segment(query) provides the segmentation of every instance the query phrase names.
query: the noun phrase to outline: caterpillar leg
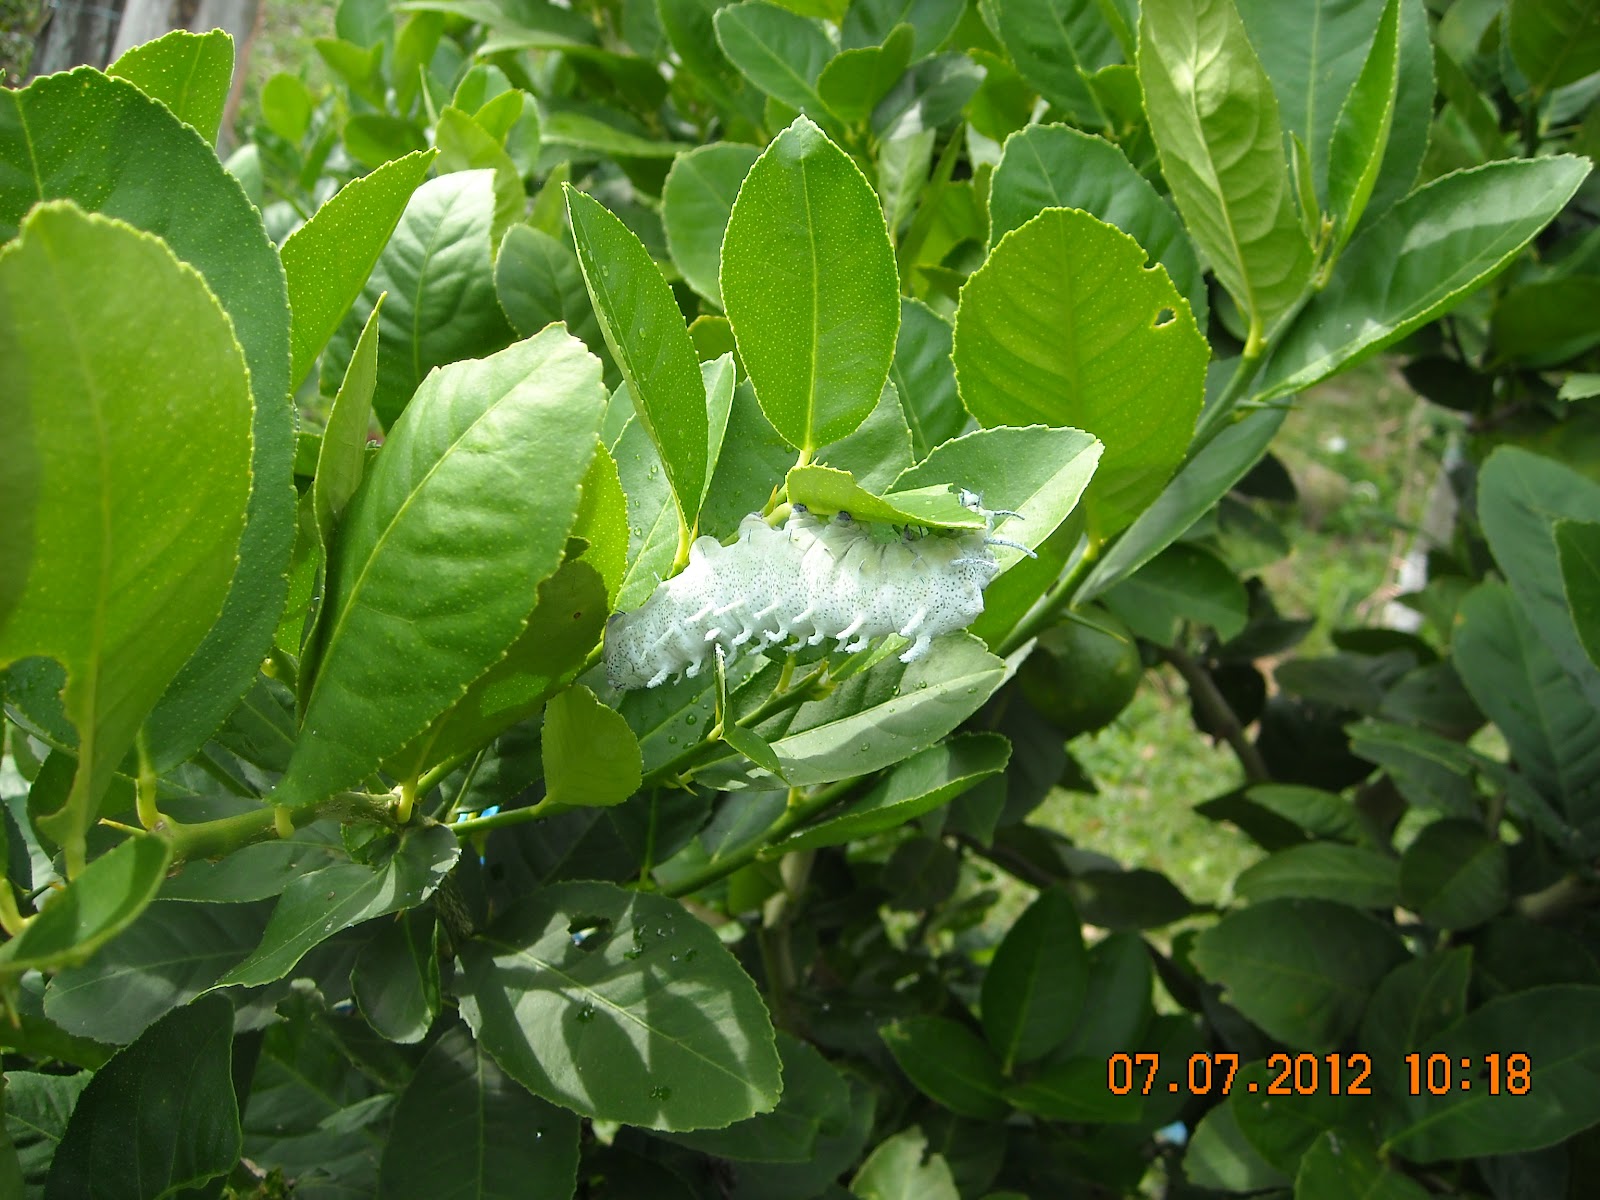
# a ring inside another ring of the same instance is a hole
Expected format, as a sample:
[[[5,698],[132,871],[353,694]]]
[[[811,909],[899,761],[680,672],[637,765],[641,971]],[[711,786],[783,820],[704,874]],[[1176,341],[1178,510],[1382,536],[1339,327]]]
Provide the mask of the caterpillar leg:
[[[931,646],[932,637],[925,632],[917,635],[913,645],[899,656],[900,662],[908,664],[926,655]]]
[[[672,673],[671,668],[662,668],[646,682],[646,688],[654,688],[665,682],[671,677]]]
[[[901,637],[914,638],[918,636],[918,631],[927,617],[926,607],[919,607],[909,621],[897,631]]]
[[[866,618],[865,614],[858,614],[855,619],[835,636],[838,645],[843,648],[847,642],[865,624]]]

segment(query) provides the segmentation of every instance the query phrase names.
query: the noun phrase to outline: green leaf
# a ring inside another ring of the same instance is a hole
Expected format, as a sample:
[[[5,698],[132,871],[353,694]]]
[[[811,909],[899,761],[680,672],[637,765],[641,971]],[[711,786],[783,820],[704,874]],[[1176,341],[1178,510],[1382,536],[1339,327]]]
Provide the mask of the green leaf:
[[[434,765],[467,756],[521,720],[534,715],[550,696],[576,676],[591,650],[599,643],[609,609],[605,579],[586,558],[564,562],[554,575],[539,585],[537,604],[525,628],[500,659],[470,684],[463,695],[418,738],[387,763],[391,770],[404,777],[414,777]],[[601,463],[603,451],[597,451],[594,462]]]
[[[801,117],[774,140],[748,172],[733,208],[723,245],[721,280],[723,299],[745,365],[764,412],[780,434],[807,453],[850,434],[877,405],[893,357],[899,320],[898,277],[883,215],[874,192],[855,164],[810,121]],[[743,5],[721,11],[723,18]]]
[[[490,236],[495,214],[494,172],[482,170],[455,173],[427,181],[414,190],[352,309],[335,331],[321,365],[327,391],[333,378],[340,377],[379,294],[389,293],[380,318],[380,347],[374,408],[385,429],[392,425],[432,368],[491,353],[505,346],[511,335],[494,293]],[[414,160],[408,171],[426,170],[427,159]],[[398,176],[391,181],[399,192],[408,179]]]
[[[1163,646],[1173,644],[1179,621],[1190,620],[1212,627],[1224,641],[1244,630],[1248,617],[1248,599],[1243,585],[1226,564],[1210,552],[1192,544],[1176,542],[1104,595],[1102,600],[1139,636]]]
[[[1367,1200],[1427,1200],[1429,1193],[1419,1184],[1383,1163],[1367,1144],[1353,1141],[1347,1134],[1330,1130],[1321,1134],[1303,1154],[1295,1177],[1294,1194],[1297,1200],[1346,1200],[1354,1195]]]
[[[459,980],[462,1014],[499,1066],[534,1094],[584,1115],[654,1129],[719,1128],[774,1107],[780,1091],[779,1061],[769,1018],[753,984],[713,931],[668,899],[597,883],[558,883],[514,903],[482,937],[460,947],[463,974]]]
[[[661,1135],[665,1139],[715,1157],[741,1162],[804,1163],[813,1161],[819,1139],[841,1131],[850,1120],[850,1090],[845,1078],[812,1045],[782,1031],[777,1034],[777,1046],[782,1061],[783,1093],[776,1109],[739,1121],[723,1129]]]
[[[675,159],[662,190],[662,214],[669,251],[683,278],[696,292],[720,309],[722,303],[719,278],[722,241],[739,188],[761,151],[757,147],[721,142],[693,149]]]
[[[1070,114],[1078,123],[1099,124],[1106,120],[1086,78],[1100,68],[1121,60],[1121,52],[1112,26],[1097,0],[993,0],[985,7],[993,15],[992,26],[1022,76],[1052,104]]]
[[[981,1039],[966,1026],[942,1017],[918,1016],[880,1027],[879,1034],[897,1063],[919,1090],[955,1113],[983,1120],[1001,1120],[1010,1112],[1010,1105],[1004,1098],[1005,1080],[998,1060]]]
[[[900,826],[946,804],[983,780],[1003,771],[1011,753],[1010,743],[998,733],[978,732],[957,735],[908,757],[861,799],[821,823],[806,828],[770,849],[773,857],[789,851],[844,844]]]
[[[365,470],[368,435],[372,419],[371,402],[376,382],[378,343],[378,320],[384,297],[380,296],[360,335],[343,380],[328,413],[327,423],[320,441],[312,491],[319,542],[324,554],[332,542],[335,527],[358,488]]]
[[[1490,1001],[1423,1047],[1422,1055],[1445,1054],[1454,1063],[1467,1059],[1474,1067],[1461,1073],[1472,1078],[1475,1087],[1441,1096],[1423,1095],[1403,1097],[1405,1117],[1390,1124],[1383,1150],[1423,1164],[1447,1159],[1521,1153],[1554,1145],[1600,1121],[1600,988],[1574,984],[1534,988]],[[1503,1060],[1501,1094],[1490,1094],[1487,1082],[1476,1068],[1486,1054],[1526,1054],[1532,1063],[1531,1085],[1522,1096],[1507,1091]]]
[[[1104,1066],[1110,1054],[1136,1047],[1149,1028],[1153,1016],[1152,987],[1154,972],[1150,951],[1139,934],[1123,931],[1107,936],[1088,951],[1088,986],[1076,1020],[1056,1055],[1087,1056]]]
[[[1257,400],[1294,393],[1366,358],[1452,307],[1513,259],[1571,198],[1591,168],[1585,160],[1568,155],[1496,163],[1448,175],[1419,189],[1373,222],[1344,250],[1327,288],[1315,295],[1276,348],[1255,386]]]
[[[610,376],[616,375],[586,288],[576,254],[569,244],[539,229],[521,225],[511,227],[501,243],[493,271],[497,298],[508,319],[521,336],[530,337],[552,322],[560,321],[604,363]]]
[[[1581,355],[1600,343],[1600,331],[1583,315],[1600,303],[1600,277],[1587,275],[1537,279],[1507,288],[1496,300],[1490,326],[1493,359],[1528,366],[1556,366]]]
[[[679,513],[684,537],[694,525],[712,466],[706,458],[709,440],[706,391],[697,356],[671,289],[639,239],[601,203],[569,186],[564,189],[580,265],[606,341],[630,388],[637,413],[658,449]]]
[[[358,953],[350,976],[351,994],[369,1025],[386,1040],[406,1044],[422,1041],[442,1008],[436,919],[431,911],[415,909],[400,913],[396,920],[387,923]]]
[[[911,60],[914,32],[908,24],[895,28],[881,45],[844,50],[830,60],[816,79],[816,90],[826,108],[844,122],[857,125],[865,122],[877,104],[904,73]]]
[[[549,802],[571,807],[606,807],[623,802],[639,789],[642,776],[642,762],[638,742],[625,720],[616,711],[601,704],[587,687],[576,685],[554,697],[546,707],[541,746]]]
[[[298,76],[287,72],[278,72],[270,77],[262,86],[258,102],[261,116],[269,130],[287,142],[298,146],[308,131],[315,104],[308,87]]]
[[[471,1197],[475,1200],[515,1200],[526,1196],[536,1180],[539,1196],[564,1200],[575,1188],[580,1127],[578,1117],[530,1094],[502,1072],[482,1046],[457,1026],[433,1044],[400,1096],[384,1147],[379,1185],[385,1200],[437,1200],[444,1197]]]
[[[229,318],[244,354],[253,400],[250,491],[236,572],[221,614],[145,723],[146,740],[154,768],[163,771],[189,758],[220,724],[252,684],[284,611],[285,574],[295,540],[295,494],[291,481],[294,415],[288,400],[289,320],[281,266],[256,210],[204,140],[128,82],[108,78],[86,68],[38,79],[21,91],[0,90],[0,161],[13,172],[0,188],[0,240],[8,239],[37,199],[65,198],[161,237],[176,257],[197,269]]]
[[[1511,0],[1506,31],[1512,57],[1525,76],[1535,97],[1578,80],[1600,69],[1600,5],[1594,0]]]
[[[1557,806],[1587,845],[1600,838],[1600,716],[1537,633],[1507,586],[1499,583],[1482,583],[1461,602],[1453,640],[1454,662],[1464,684],[1478,705],[1499,727],[1511,749],[1520,774],[1538,795]]]
[[[1329,196],[1332,149],[1341,119],[1369,59],[1384,16],[1387,0],[1310,0],[1294,11],[1268,0],[1236,0],[1249,39],[1271,79],[1283,125],[1305,147],[1312,170],[1304,185],[1317,197]],[[1434,84],[1430,24],[1424,0],[1399,0],[1397,89],[1388,146],[1377,146],[1383,161],[1369,208],[1380,214],[1410,191],[1416,181],[1433,122]],[[1330,204],[1323,207],[1331,213],[1339,211]]]
[[[1052,1051],[1070,1034],[1088,988],[1089,966],[1082,940],[1079,917],[1067,892],[1047,889],[1017,919],[996,950],[983,980],[981,1010],[984,1031],[1008,1075],[1018,1063],[1027,1063]]]
[[[901,320],[890,374],[911,431],[915,459],[924,459],[932,449],[961,433],[967,417],[959,401],[951,355],[953,332],[950,322],[917,299],[906,297],[901,300]]]
[[[613,110],[599,109],[598,114],[583,107],[566,107],[548,101],[539,103],[538,112],[542,145],[546,154],[568,160],[617,158],[670,159],[692,147],[686,143],[651,136],[631,118]]]
[[[1301,897],[1334,900],[1360,908],[1392,909],[1399,900],[1399,864],[1395,859],[1366,848],[1318,841],[1282,849],[1248,868],[1234,882],[1235,895],[1252,902],[1284,897]]]
[[[1431,1038],[1456,1024],[1465,1012],[1473,959],[1473,948],[1465,946],[1439,951],[1407,962],[1391,971],[1376,987],[1362,1021],[1359,1044],[1370,1053],[1375,1063],[1400,1064],[1406,1054],[1417,1050]]]
[[[1324,1060],[1315,1066],[1316,1075],[1308,1092],[1291,1087],[1291,1096],[1273,1096],[1269,1090],[1278,1075],[1278,1067],[1260,1060],[1243,1064],[1233,1081],[1229,1101],[1241,1133],[1249,1144],[1275,1169],[1291,1174],[1296,1171],[1301,1158],[1324,1130],[1345,1125],[1361,1127],[1357,1110],[1363,1101],[1345,1095],[1328,1081],[1330,1075],[1344,1084],[1357,1069]],[[1293,1065],[1297,1067],[1307,1060],[1296,1056]]]
[[[1083,212],[1053,208],[1007,234],[962,290],[956,317],[953,354],[962,401],[983,426],[1043,424],[1084,429],[1103,441],[1106,450],[1083,502],[1093,537],[1104,538],[1126,526],[1156,496],[1184,455],[1203,396],[1207,344],[1162,266],[1147,270],[1145,252],[1133,239]]]
[[[945,531],[983,529],[983,518],[961,504],[958,495],[943,481],[904,491],[891,491],[880,497],[859,486],[850,472],[827,466],[812,465],[792,467],[786,478],[786,488],[791,503],[802,504],[819,514],[830,515],[843,511],[860,521],[918,525]]]
[[[918,60],[935,51],[955,29],[961,18],[964,6],[959,0],[855,0],[849,6],[840,25],[842,46],[848,49],[882,44],[900,24],[909,24],[915,33],[911,59]]]
[[[992,244],[1048,208],[1078,208],[1128,234],[1145,249],[1151,260],[1162,263],[1174,285],[1187,300],[1200,328],[1205,327],[1208,304],[1202,271],[1189,238],[1175,213],[1116,145],[1063,125],[1032,125],[1008,137],[991,182],[989,205]]]
[[[468,114],[452,106],[441,113],[435,129],[435,144],[439,152],[438,167],[440,175],[474,169],[491,169],[494,173],[495,214],[491,229],[491,243],[498,246],[506,230],[523,218],[528,203],[523,181],[501,138],[496,136]],[[537,115],[531,114],[533,139],[537,139]],[[506,93],[517,103],[521,92]]]
[[[1232,0],[1147,0],[1141,5],[1138,72],[1162,169],[1192,237],[1250,323],[1247,352],[1258,347],[1301,296],[1310,278],[1312,250],[1299,221],[1287,164],[1276,96]]]
[[[161,899],[240,903],[277,897],[292,880],[344,859],[336,820],[322,820],[296,829],[289,837],[250,844],[215,862],[203,860],[184,863],[182,870],[165,881],[161,889]]]
[[[1340,110],[1333,133],[1328,162],[1328,207],[1338,223],[1334,250],[1341,248],[1359,223],[1379,177],[1392,127],[1400,76],[1400,0],[1387,0],[1369,53]]]
[[[256,904],[198,904],[159,898],[85,963],[64,969],[51,980],[44,997],[46,1016],[68,1032],[112,1044],[132,1043],[154,1021],[206,991],[225,971],[242,960],[261,939],[271,906]]]
[[[53,893],[21,933],[0,945],[0,981],[9,984],[28,970],[61,967],[83,962],[101,946],[127,928],[154,899],[170,860],[170,845],[162,838],[142,836],[131,838],[90,862],[66,887]]]
[[[826,111],[816,91],[818,76],[836,51],[821,22],[759,0],[747,0],[716,9],[714,20],[716,39],[726,56],[757,88],[793,109],[808,110],[822,116]]]
[[[52,1158],[78,1098],[93,1076],[88,1070],[69,1075],[11,1071],[6,1073],[3,1095],[6,1133],[14,1149],[27,1191],[20,1183],[13,1195],[31,1198],[41,1196]]]
[[[1207,1112],[1191,1135],[1183,1160],[1183,1173],[1187,1180],[1201,1188],[1230,1192],[1252,1192],[1289,1185],[1290,1180],[1263,1158],[1240,1130],[1235,1105],[1223,1102]]]
[[[1095,598],[1134,573],[1180,537],[1258,462],[1286,416],[1285,408],[1269,407],[1249,413],[1226,426],[1188,459],[1158,496],[1121,535],[1090,572],[1079,592],[1080,602]]]
[[[461,851],[449,828],[435,825],[405,833],[390,860],[377,868],[347,861],[301,876],[287,886],[274,909],[259,945],[245,960],[222,976],[215,987],[255,986],[277,980],[292,970],[309,950],[337,932],[365,920],[415,906],[431,894],[454,865]]]
[[[1325,900],[1273,899],[1229,913],[1216,925],[1200,933],[1192,953],[1195,965],[1205,977],[1224,986],[1227,1000],[1269,1035],[1296,1049],[1323,1050],[1334,1046],[1357,1025],[1373,986],[1404,954],[1394,930],[1355,909]]]
[[[50,834],[66,849],[69,873],[83,869],[86,833],[118,761],[132,748],[142,722],[214,624],[230,588],[249,490],[251,395],[246,364],[225,314],[197,272],[179,263],[164,243],[119,221],[85,214],[69,201],[36,207],[17,240],[0,252],[0,388],[5,423],[17,436],[20,458],[0,481],[0,500],[13,525],[0,554],[0,665],[42,654],[62,662],[68,676],[61,703],[77,732],[81,770]]]
[[[558,326],[484,360],[460,363],[431,374],[393,429],[347,511],[329,575],[319,671],[306,696],[303,729],[287,771],[274,792],[279,804],[308,804],[357,782],[416,737],[507,651],[526,626],[536,586],[556,571],[579,506],[579,489],[594,451],[604,399],[597,362]]]
[[[155,39],[130,48],[105,70],[108,75],[128,80],[153,99],[160,101],[180,120],[196,129],[207,142],[215,142],[232,80],[234,61],[233,37],[219,28],[201,34],[181,29],[175,29]]]
[[[59,1144],[44,1192],[45,1200],[72,1200],[91,1195],[109,1200],[141,1200],[172,1195],[233,1169],[241,1148],[239,1113],[232,1078],[233,1007],[223,996],[207,996],[166,1016],[99,1070],[79,1098]]]
[[[428,148],[427,136],[417,123],[408,119],[373,113],[362,113],[348,119],[342,131],[343,144],[349,157],[368,170],[376,170],[390,162],[412,155],[426,152]]]
[[[907,666],[892,659],[847,680],[825,699],[811,702],[757,730],[769,741],[784,767],[784,778],[793,786],[806,786],[864,774],[898,763],[942,738],[978,709],[1003,679],[1003,664],[970,635],[956,634],[936,644],[935,651]]]
[[[1512,446],[1503,446],[1490,456],[1479,474],[1478,511],[1483,531],[1502,574],[1511,585],[1530,622],[1592,704],[1600,706],[1600,674],[1590,660],[1578,622],[1578,610],[1568,602],[1557,524],[1563,519],[1588,520],[1600,513],[1600,484],[1568,466]]]
[[[1130,1122],[1139,1120],[1143,1107],[1143,1097],[1137,1091],[1119,1095],[1107,1089],[1107,1061],[1105,1056],[1070,1058],[1048,1065],[1022,1082],[1011,1085],[1006,1092],[1007,1099],[1019,1109],[1052,1120],[1093,1124]]]
[[[1408,847],[1400,863],[1400,901],[1429,924],[1444,929],[1463,929],[1477,926],[1500,912],[1509,901],[1509,862],[1505,846],[1485,832],[1479,822],[1446,819],[1429,824]]]
[[[919,1127],[913,1126],[890,1137],[878,1145],[867,1158],[851,1182],[849,1194],[864,1200],[959,1200],[960,1194],[950,1167],[943,1156],[935,1152],[930,1153],[926,1137]]]
[[[1553,526],[1564,591],[1578,638],[1591,662],[1600,668],[1600,522],[1567,520],[1558,520]]]

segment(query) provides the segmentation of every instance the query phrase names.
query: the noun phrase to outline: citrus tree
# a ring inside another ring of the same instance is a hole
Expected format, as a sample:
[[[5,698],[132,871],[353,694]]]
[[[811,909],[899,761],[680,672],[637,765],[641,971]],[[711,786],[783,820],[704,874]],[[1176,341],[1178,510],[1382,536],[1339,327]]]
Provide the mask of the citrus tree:
[[[1600,233],[1588,159],[1600,138],[1600,26],[1592,3],[1255,0],[593,0],[343,0],[313,80],[275,75],[226,164],[213,149],[234,66],[227,35],[180,33],[0,95],[0,677],[5,707],[0,899],[5,1195],[128,1197],[978,1197],[1273,1192],[1294,1197],[1578,1194],[1600,1143],[1600,979],[1593,925],[1600,791],[1600,495],[1593,446]],[[1257,575],[1293,490],[1271,444],[1304,391],[1379,354],[1398,355],[1415,390],[1459,415],[1460,441],[1411,628],[1337,630],[1331,654],[1293,655],[1309,624],[1281,613]],[[1085,785],[1068,744],[1116,719],[1158,662],[1184,679],[1201,736],[1232,747],[1241,785],[1221,796],[1170,795],[1260,846],[1221,908],[1196,903],[1160,872],[1074,844],[1037,819],[1053,787]]]

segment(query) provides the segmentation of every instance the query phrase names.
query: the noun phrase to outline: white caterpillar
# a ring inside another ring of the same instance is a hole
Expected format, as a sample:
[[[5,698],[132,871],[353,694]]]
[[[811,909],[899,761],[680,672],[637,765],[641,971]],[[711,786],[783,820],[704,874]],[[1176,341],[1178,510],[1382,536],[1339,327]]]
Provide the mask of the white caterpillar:
[[[677,675],[696,677],[720,646],[730,662],[745,650],[760,651],[783,642],[791,650],[835,639],[838,649],[851,653],[893,632],[913,642],[899,657],[908,664],[926,654],[934,637],[966,627],[983,611],[982,591],[1001,569],[989,546],[995,544],[1016,545],[980,532],[915,536],[908,530],[885,540],[844,513],[829,523],[797,504],[781,529],[772,527],[757,513],[744,518],[735,542],[725,546],[709,536],[694,541],[685,570],[659,587],[639,610],[613,616],[606,632],[605,659],[609,682],[621,689],[657,686]],[[976,510],[976,497],[964,492],[963,501]]]

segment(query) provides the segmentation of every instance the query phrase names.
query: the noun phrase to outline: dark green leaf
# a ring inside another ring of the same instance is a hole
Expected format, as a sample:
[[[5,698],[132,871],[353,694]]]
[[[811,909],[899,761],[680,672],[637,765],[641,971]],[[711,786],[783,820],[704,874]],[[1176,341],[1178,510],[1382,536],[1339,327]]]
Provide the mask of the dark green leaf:
[[[955,28],[959,21],[964,7],[958,0],[856,0],[848,6],[841,24],[841,41],[846,49],[882,44],[899,24],[909,24],[915,32],[911,58],[916,61],[937,49]]]
[[[716,9],[715,18],[716,40],[732,63],[758,88],[793,109],[808,110],[820,116],[827,112],[816,92],[817,77],[834,54],[834,47],[822,23],[761,0],[745,0]]]
[[[1358,1022],[1373,987],[1403,954],[1400,942],[1390,927],[1350,907],[1324,900],[1275,899],[1227,914],[1217,925],[1199,934],[1193,954],[1195,964],[1208,979],[1223,985],[1232,1004],[1268,1034],[1294,1048],[1321,1050],[1335,1046]]]
[[[1376,987],[1361,1023],[1359,1045],[1372,1056],[1374,1063],[1400,1064],[1406,1054],[1420,1049],[1428,1040],[1457,1023],[1466,1011],[1468,984],[1474,960],[1471,947],[1456,947],[1406,962],[1389,973]]]
[[[1600,523],[1558,519],[1554,531],[1564,591],[1578,638],[1593,664],[1600,668]]]
[[[512,226],[502,241],[495,261],[494,276],[497,299],[513,327],[524,337],[531,336],[552,322],[560,321],[607,365],[608,372],[616,374],[584,283],[580,265],[571,246],[543,231],[524,225]]]
[[[899,319],[898,276],[881,209],[870,185],[850,159],[807,119],[800,118],[769,145],[747,175],[735,203],[724,240],[721,273],[723,299],[744,363],[766,416],[786,439],[807,453],[847,435],[866,418],[880,398],[894,352]],[[744,4],[720,13],[724,18]]]
[[[961,399],[983,426],[1043,424],[1081,428],[1101,439],[1106,449],[1084,502],[1093,535],[1102,538],[1123,528],[1155,498],[1183,456],[1202,397],[1208,349],[1190,312],[1161,267],[1145,270],[1146,253],[1133,239],[1083,212],[1053,208],[1008,234],[962,290],[956,320],[954,356]]]
[[[1141,5],[1138,71],[1150,124],[1164,174],[1193,239],[1244,314],[1249,326],[1247,350],[1257,348],[1300,297],[1308,282],[1312,263],[1311,247],[1301,226],[1286,160],[1277,99],[1232,0],[1147,0]]]
[[[1394,858],[1369,849],[1326,842],[1311,842],[1283,849],[1247,869],[1235,880],[1234,892],[1244,900],[1259,901],[1282,897],[1305,897],[1339,901],[1359,908],[1392,909],[1399,900],[1400,863]]]
[[[1311,300],[1277,347],[1255,387],[1258,400],[1297,392],[1363,359],[1448,310],[1512,259],[1566,204],[1591,169],[1585,160],[1566,155],[1499,163],[1447,176],[1422,187],[1369,225],[1340,258],[1329,285]]]
[[[490,234],[495,215],[494,172],[485,170],[459,172],[430,180],[411,192],[396,226],[354,305],[330,340],[321,365],[326,387],[342,376],[360,332],[380,293],[389,293],[380,318],[380,350],[374,409],[385,428],[392,426],[425,377],[435,367],[495,352],[512,338],[494,292]],[[389,181],[394,194],[403,193],[407,177],[398,173]],[[425,158],[407,170],[426,170]]]
[[[1505,846],[1484,832],[1481,824],[1460,820],[1441,820],[1427,826],[1408,847],[1400,865],[1400,901],[1432,925],[1447,929],[1461,929],[1479,925],[1502,910],[1509,901],[1509,864]]]
[[[1248,619],[1248,602],[1244,586],[1223,561],[1201,547],[1179,542],[1167,548],[1103,596],[1104,602],[1139,636],[1164,646],[1173,644],[1179,621],[1189,620],[1212,627],[1223,640],[1243,631]]]
[[[1511,0],[1507,29],[1510,52],[1536,96],[1573,82],[1600,69],[1600,5],[1593,0]]]
[[[1015,922],[997,948],[983,981],[981,1009],[984,1032],[1001,1059],[1003,1069],[1008,1075],[1015,1065],[1039,1058],[1060,1044],[1070,1033],[1087,990],[1089,969],[1076,910],[1065,891],[1046,890]]]
[[[1006,1084],[999,1062],[982,1040],[966,1026],[942,1017],[923,1016],[910,1018],[882,1027],[879,1034],[903,1071],[920,1091],[954,1112],[979,1119],[1002,1120],[1011,1109],[1003,1094]]]
[[[1533,989],[1492,1000],[1422,1047],[1422,1055],[1443,1054],[1454,1064],[1465,1060],[1472,1065],[1458,1073],[1475,1086],[1437,1097],[1427,1093],[1403,1099],[1404,1116],[1390,1124],[1383,1149],[1423,1164],[1445,1159],[1519,1153],[1553,1145],[1600,1121],[1600,987],[1560,985]],[[1508,1091],[1505,1058],[1514,1053],[1526,1054],[1531,1063],[1530,1087],[1521,1096]],[[1486,1054],[1501,1055],[1501,1088],[1492,1095],[1482,1065]]]
[[[304,727],[293,758],[274,795],[284,804],[306,804],[361,781],[382,760],[403,749],[505,653],[527,624],[536,587],[556,571],[579,506],[580,486],[593,454],[604,401],[597,362],[558,326],[483,360],[461,363],[430,375],[370,468],[345,517],[329,578],[319,671],[306,696]]]
[[[529,1090],[578,1113],[655,1129],[719,1128],[775,1106],[781,1081],[770,1022],[754,986],[713,932],[671,900],[598,883],[561,883],[518,901],[479,939],[462,946],[461,1009],[475,1034],[504,1070]]]
[[[45,1189],[46,1200],[75,1200],[90,1195],[108,1200],[145,1200],[166,1197],[231,1170],[242,1149],[238,1108],[231,1076],[233,1008],[224,997],[209,995],[167,1015],[101,1068],[79,1098],[59,1144]]]
[[[207,142],[215,142],[232,80],[234,60],[233,39],[220,28],[197,34],[183,29],[175,29],[152,40],[131,47],[106,69],[108,75],[128,80],[146,94],[164,104],[177,118],[196,129]]]
[[[890,374],[911,431],[914,457],[920,461],[934,448],[960,433],[967,417],[959,401],[951,355],[953,333],[950,323],[919,300],[904,297],[901,302],[901,322]]]
[[[378,1034],[388,1040],[404,1044],[421,1041],[437,1017],[441,1008],[440,974],[435,917],[431,911],[415,909],[399,914],[395,920],[386,923],[357,955],[350,977],[351,993],[366,1020]]]
[[[1007,1089],[1006,1098],[1019,1109],[1051,1120],[1098,1124],[1124,1123],[1139,1120],[1143,1106],[1143,1097],[1137,1090],[1118,1095],[1107,1088],[1107,1059],[1099,1055],[1092,1057],[1071,1057],[1051,1064],[1021,1083],[1013,1084]]]
[[[518,1200],[536,1187],[538,1196],[565,1200],[575,1187],[580,1127],[576,1115],[541,1100],[507,1077],[467,1031],[457,1026],[433,1044],[401,1094],[384,1148],[378,1195],[385,1200]]]
[[[1223,1103],[1208,1111],[1191,1135],[1183,1160],[1183,1171],[1186,1178],[1199,1187],[1228,1192],[1249,1192],[1287,1185],[1290,1181],[1259,1154],[1240,1129],[1235,1108],[1231,1103]]]
[[[363,921],[417,905],[432,893],[460,855],[455,836],[445,827],[433,826],[406,833],[392,857],[381,866],[371,867],[355,863],[338,864],[300,877],[285,888],[257,948],[241,963],[225,974],[216,986],[252,986],[272,982],[290,972],[310,949],[342,929]]]
[[[1368,1145],[1342,1132],[1329,1131],[1321,1134],[1300,1159],[1294,1187],[1295,1200],[1345,1200],[1356,1195],[1363,1200],[1427,1200],[1429,1194],[1421,1185],[1382,1162]]]
[[[993,26],[1020,74],[1054,105],[1072,115],[1079,123],[1100,124],[1105,119],[1086,78],[1102,67],[1121,60],[1121,53],[1113,28],[1103,11],[1105,6],[1095,0],[992,0]]]
[[[6,1072],[3,1093],[5,1131],[14,1150],[22,1180],[11,1194],[31,1200],[40,1196],[54,1153],[80,1095],[92,1078],[90,1071],[67,1075],[18,1071]]]

